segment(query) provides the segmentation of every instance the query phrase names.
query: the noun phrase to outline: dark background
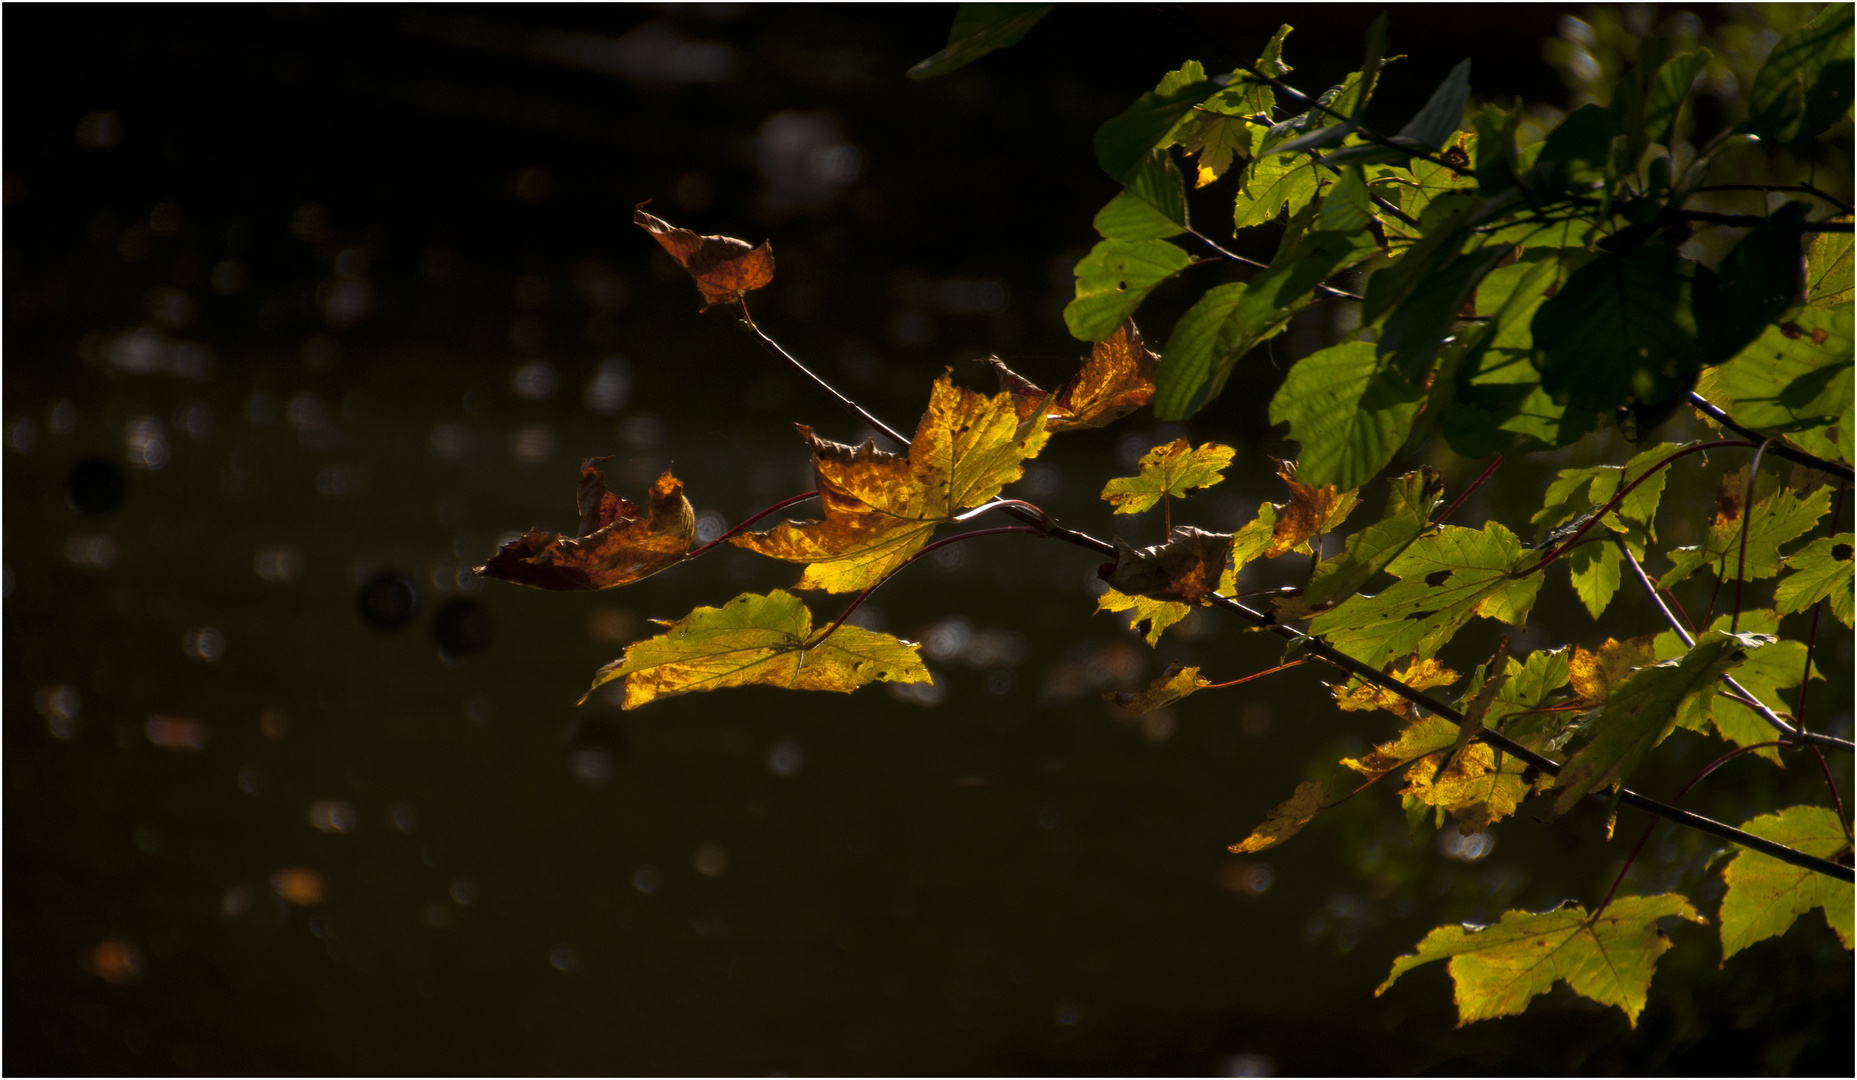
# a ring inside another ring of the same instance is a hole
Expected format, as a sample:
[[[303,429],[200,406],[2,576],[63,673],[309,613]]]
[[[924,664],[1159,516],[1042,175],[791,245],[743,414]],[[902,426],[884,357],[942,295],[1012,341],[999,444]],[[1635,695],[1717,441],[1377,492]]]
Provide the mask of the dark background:
[[[1504,822],[1486,851],[1411,836],[1386,792],[1357,798],[1263,861],[1224,853],[1310,769],[1392,733],[1389,716],[1337,713],[1308,667],[1136,722],[1097,700],[1183,658],[1227,679],[1276,663],[1276,643],[1197,615],[1154,651],[1092,606],[1093,557],[1011,536],[964,545],[885,588],[866,616],[929,647],[934,694],[797,695],[758,689],[677,698],[628,715],[601,698],[573,706],[594,671],[657,618],[793,582],[797,569],[728,550],[615,593],[543,594],[463,574],[514,529],[572,526],[575,462],[596,453],[626,496],[672,462],[711,528],[810,486],[793,420],[849,442],[868,433],[759,350],[628,222],[634,202],[699,231],[775,242],[777,282],[753,299],[760,324],[893,426],[913,424],[934,374],[994,351],[1033,379],[1060,380],[1081,352],[1059,317],[1094,213],[1117,189],[1093,162],[1091,132],[1188,57],[1222,71],[1288,21],[1295,83],[1318,91],[1357,65],[1370,6],[1062,7],[1016,47],[926,84],[900,73],[944,43],[953,6],[124,7],[11,5],[5,13],[5,1070],[11,1073],[790,1073],[1849,1072],[1851,963],[1816,914],[1721,968],[1714,928],[1677,928],[1638,1028],[1559,987],[1524,1016],[1457,1029],[1441,965],[1372,997],[1392,960],[1436,924],[1601,895],[1642,822],[1628,812],[1608,847],[1596,816]],[[1263,409],[1282,365],[1334,332],[1321,308],[1244,367],[1222,401],[1185,429],[1136,418],[1057,442],[1019,489],[1079,528],[1153,542],[1154,518],[1112,520],[1095,490],[1150,446],[1183,433],[1238,447],[1229,482],[1176,508],[1183,520],[1230,530],[1281,492]],[[1371,114],[1394,128],[1466,54],[1478,95],[1567,105],[1562,78],[1538,57],[1566,8],[1544,4],[1395,7],[1391,68]],[[1736,820],[1820,796],[1818,778],[1744,757],[1691,798],[1695,808]],[[1516,463],[1459,513],[1525,527],[1552,467],[1624,459],[1610,435],[1547,462]],[[1601,633],[1557,580],[1516,650],[1655,630],[1655,614],[1628,595]],[[1711,914],[1719,891],[1701,838],[1662,829],[1626,888],[1684,888]],[[1822,653],[1821,720],[1849,734],[1846,636]],[[1670,791],[1716,751],[1680,734],[1644,789]],[[383,573],[407,576],[420,608],[395,630],[389,591],[363,619],[358,596]],[[73,466],[93,457],[126,481],[119,507],[89,488],[72,497]],[[1141,315],[1155,342],[1204,280],[1160,290]],[[1202,228],[1228,235],[1229,182],[1193,196]],[[1707,498],[1720,468],[1673,478],[1666,506]],[[1482,625],[1461,642],[1460,668],[1491,647]],[[1437,455],[1454,490],[1482,466]]]

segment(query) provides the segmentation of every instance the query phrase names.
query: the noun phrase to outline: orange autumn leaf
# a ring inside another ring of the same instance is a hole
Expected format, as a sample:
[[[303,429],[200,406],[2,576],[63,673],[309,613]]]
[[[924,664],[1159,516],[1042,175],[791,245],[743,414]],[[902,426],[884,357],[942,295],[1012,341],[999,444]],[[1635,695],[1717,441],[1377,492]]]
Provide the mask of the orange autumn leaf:
[[[1297,482],[1295,461],[1278,460],[1278,473],[1292,492],[1290,502],[1275,505],[1276,517],[1270,541],[1262,554],[1268,558],[1274,558],[1303,546],[1312,536],[1329,531],[1343,522],[1359,500],[1355,490],[1339,491],[1332,485],[1312,486]]]
[[[609,492],[598,466],[609,457],[583,459],[577,500],[582,517],[578,537],[533,528],[498,551],[487,563],[474,569],[474,574],[549,590],[597,590],[636,582],[683,560],[696,538],[695,516],[679,482],[667,469],[651,486],[646,512]]]
[[[849,592],[870,586],[901,565],[927,542],[935,528],[963,511],[986,502],[1022,474],[1024,461],[1037,455],[1047,438],[1042,415],[1022,425],[1008,392],[988,397],[955,387],[945,374],[936,384],[907,456],[888,453],[869,443],[855,447],[818,438],[804,425],[798,430],[812,449],[823,520],[784,522],[773,529],[735,537],[730,543],[771,557],[809,564],[797,588]]]
[[[1626,679],[1632,672],[1645,665],[1657,662],[1654,645],[1655,635],[1642,635],[1620,641],[1610,638],[1594,653],[1577,644],[1569,661],[1569,682],[1579,701],[1590,708],[1604,703],[1610,695],[1612,687]]]
[[[738,239],[720,236],[705,236],[674,226],[644,211],[648,201],[637,204],[634,213],[634,223],[645,229],[693,278],[704,300],[704,309],[719,304],[738,301],[746,292],[763,287],[772,281],[774,265],[771,243],[765,242],[757,248]]]
[[[1083,360],[1079,372],[1053,395],[1016,373],[995,356],[983,360],[994,367],[1003,391],[1011,392],[1020,419],[1029,419],[1043,400],[1048,432],[1104,427],[1152,401],[1159,357],[1146,348],[1132,318],[1092,348],[1091,355]]]

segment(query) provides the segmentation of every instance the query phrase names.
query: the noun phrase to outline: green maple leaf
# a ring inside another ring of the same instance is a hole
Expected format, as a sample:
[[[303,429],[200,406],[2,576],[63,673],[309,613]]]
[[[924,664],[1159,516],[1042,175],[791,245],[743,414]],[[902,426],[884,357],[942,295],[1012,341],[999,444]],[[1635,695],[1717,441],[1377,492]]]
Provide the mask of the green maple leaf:
[[[1596,717],[1587,727],[1592,739],[1564,765],[1555,782],[1558,794],[1552,812],[1563,815],[1585,795],[1624,780],[1649,750],[1683,719],[1689,727],[1699,722],[1688,715],[1692,709],[1700,715],[1722,674],[1743,662],[1749,653],[1774,642],[1771,636],[1710,631],[1680,658],[1642,667],[1611,691]]]
[[[1802,642],[1781,640],[1752,651],[1734,673],[1735,681],[1776,712],[1785,714],[1792,708],[1779,691],[1799,684],[1803,675],[1807,649]],[[1697,708],[1680,719],[1686,726],[1701,733],[1710,722],[1722,738],[1740,747],[1773,741],[1778,734],[1773,727],[1754,710],[1723,695],[1724,687],[1699,699]],[[1771,610],[1743,611],[1738,623],[1739,630],[1762,634],[1778,634],[1779,615]],[[1654,656],[1660,661],[1681,658],[1687,650],[1674,630],[1660,634],[1653,640]],[[1709,626],[1711,631],[1727,631],[1732,623],[1731,615],[1721,615]],[[1780,761],[1777,748],[1767,747],[1754,752],[1778,765]]]
[[[1853,945],[1853,885],[1849,883],[1742,848],[1722,872],[1727,886],[1719,915],[1724,960],[1758,941],[1785,933],[1798,918],[1815,908],[1823,908],[1825,919],[1848,951]],[[1745,831],[1810,855],[1828,858],[1850,847],[1850,842],[1834,811],[1822,807],[1798,806],[1753,818],[1741,826]]]
[[[609,681],[624,679],[624,708],[630,709],[662,697],[756,683],[792,689],[848,692],[874,681],[920,683],[932,681],[919,656],[919,646],[883,634],[844,624],[818,644],[812,644],[811,614],[800,600],[782,589],[763,595],[743,594],[721,607],[699,607],[679,621],[663,622],[667,632],[629,644],[622,658],[602,667],[588,693]]]
[[[1782,613],[1802,611],[1823,599],[1829,599],[1831,611],[1847,627],[1853,626],[1853,534],[1847,532],[1812,542],[1786,558],[1783,563],[1794,572],[1780,581],[1775,594],[1776,609]]]
[[[1668,554],[1674,566],[1658,580],[1659,589],[1667,589],[1705,566],[1716,568],[1724,581],[1739,575],[1746,582],[1774,576],[1781,570],[1780,547],[1810,531],[1829,510],[1830,488],[1822,487],[1801,496],[1766,473],[1757,484],[1754,510],[1746,525],[1745,559],[1742,554],[1743,516],[1741,501],[1745,487],[1745,469],[1724,476],[1718,502],[1721,506],[1703,544],[1678,548]]]
[[[1422,535],[1429,526],[1443,483],[1436,471],[1427,467],[1389,482],[1389,495],[1381,520],[1349,536],[1342,552],[1319,563],[1301,597],[1278,606],[1280,618],[1301,618],[1334,605],[1353,594]]]
[[[1536,559],[1503,524],[1491,522],[1480,531],[1451,525],[1412,543],[1384,568],[1401,580],[1375,596],[1354,596],[1315,618],[1308,631],[1370,666],[1379,667],[1408,654],[1430,657],[1476,615],[1522,626],[1540,588],[1541,576],[1515,574]],[[1448,575],[1437,585],[1427,580],[1441,573]]]
[[[1409,969],[1448,957],[1461,1026],[1474,1021],[1523,1012],[1531,999],[1548,991],[1556,980],[1563,980],[1578,994],[1603,1005],[1620,1007],[1633,1028],[1644,1005],[1657,960],[1672,944],[1656,923],[1662,917],[1676,917],[1702,924],[1708,923],[1683,896],[1668,893],[1652,897],[1620,897],[1590,923],[1583,907],[1571,904],[1543,913],[1511,911],[1490,927],[1447,926],[1434,929],[1420,942],[1416,953],[1396,958],[1388,979],[1375,991],[1378,997]]]

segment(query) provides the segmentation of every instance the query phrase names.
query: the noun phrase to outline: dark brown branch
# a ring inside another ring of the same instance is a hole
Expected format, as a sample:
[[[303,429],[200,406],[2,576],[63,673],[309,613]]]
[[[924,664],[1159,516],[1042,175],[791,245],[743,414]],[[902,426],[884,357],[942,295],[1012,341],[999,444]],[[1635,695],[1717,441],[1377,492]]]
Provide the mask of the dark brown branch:
[[[1776,456],[1821,471],[1850,483],[1857,480],[1857,474],[1850,468],[1812,455],[1777,441],[1769,450]],[[1738,422],[1698,393],[1691,391],[1688,396],[1689,403],[1718,424],[1755,443],[1775,438]]]

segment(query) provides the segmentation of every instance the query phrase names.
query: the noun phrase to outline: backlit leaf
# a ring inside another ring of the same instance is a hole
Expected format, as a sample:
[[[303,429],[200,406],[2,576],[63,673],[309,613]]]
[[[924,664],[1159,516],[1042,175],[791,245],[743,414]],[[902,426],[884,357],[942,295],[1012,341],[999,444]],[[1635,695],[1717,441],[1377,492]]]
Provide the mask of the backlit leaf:
[[[765,595],[743,594],[720,608],[698,607],[690,615],[667,626],[665,633],[629,644],[622,658],[603,667],[587,693],[612,680],[624,680],[624,708],[632,709],[661,697],[746,685],[766,685],[789,689],[848,692],[873,681],[924,683],[931,679],[919,656],[919,645],[849,625],[840,626],[820,643],[808,645],[813,631],[810,611],[791,594],[779,589]]]
[[[1500,755],[1484,742],[1472,742],[1453,758],[1447,754],[1458,743],[1461,728],[1447,720],[1436,716],[1418,720],[1405,728],[1398,739],[1382,745],[1361,759],[1342,759],[1341,764],[1373,780],[1404,767],[1407,785],[1398,793],[1450,813],[1458,820],[1460,832],[1466,835],[1481,831],[1511,813],[1530,792],[1523,775],[1527,765],[1510,755]]]
[[[1698,391],[1743,424],[1783,436],[1811,454],[1847,462],[1852,461],[1853,396],[1853,355],[1857,353],[1852,308],[1848,300],[1831,309],[1807,308],[1784,324],[1767,327],[1756,340],[1730,361],[1706,371]]]
[[[1813,541],[1786,558],[1783,563],[1793,572],[1779,582],[1775,596],[1775,606],[1780,613],[1803,611],[1821,600],[1828,599],[1830,608],[1835,617],[1849,628],[1853,625],[1853,534],[1848,532]]]
[[[1580,703],[1590,708],[1603,704],[1611,695],[1613,688],[1621,684],[1633,673],[1645,665],[1656,662],[1655,635],[1641,635],[1620,641],[1610,638],[1595,652],[1575,644],[1569,661],[1568,679]]]
[[[1134,693],[1106,691],[1102,695],[1104,700],[1117,705],[1135,715],[1143,715],[1170,705],[1209,685],[1209,681],[1199,676],[1199,667],[1186,665],[1176,660],[1164,672],[1141,691]]]
[[[1193,449],[1188,439],[1182,438],[1172,443],[1155,447],[1138,461],[1139,476],[1109,479],[1100,496],[1112,504],[1116,513],[1136,513],[1150,509],[1164,497],[1183,498],[1190,489],[1213,486],[1223,480],[1222,469],[1229,465],[1235,453],[1234,449],[1211,441]]]
[[[1164,631],[1189,615],[1193,607],[1187,603],[1124,594],[1110,587],[1098,599],[1097,611],[1130,612],[1129,627],[1140,632],[1151,647],[1157,646]]]
[[[1847,309],[1853,298],[1853,232],[1825,232],[1813,233],[1806,252],[1806,299],[1810,307],[1828,310]],[[1834,219],[1841,222],[1851,220],[1847,216]]]
[[[1132,314],[1151,290],[1189,265],[1192,257],[1179,247],[1159,239],[1141,241],[1103,240],[1076,267],[1076,297],[1065,307],[1064,318],[1071,333],[1082,341],[1100,341],[1115,332]]]
[[[1682,658],[1645,666],[1612,688],[1597,717],[1590,723],[1591,740],[1565,764],[1555,781],[1554,815],[1564,814],[1586,795],[1624,781],[1649,749],[1657,744],[1677,724],[1679,714],[1698,705],[1698,695],[1713,695],[1718,678],[1744,661],[1748,653],[1775,640],[1770,636],[1713,631],[1700,636]]]
[[[1736,243],[1712,273],[1698,274],[1694,288],[1695,317],[1706,363],[1720,363],[1735,356],[1796,304],[1803,283],[1800,241],[1808,206],[1802,202],[1788,202],[1775,209]]]
[[[1275,221],[1286,209],[1293,216],[1313,199],[1324,181],[1315,162],[1300,155],[1267,153],[1261,155],[1246,167],[1234,209],[1234,231]]]
[[[692,276],[704,300],[704,308],[737,301],[747,292],[768,285],[773,277],[774,261],[770,243],[765,242],[757,248],[737,239],[720,236],[700,236],[689,230],[675,227],[643,210],[648,203],[639,203],[634,212],[634,223],[647,231]]]
[[[1146,348],[1133,320],[1128,320],[1105,339],[1093,345],[1090,356],[1081,361],[1080,370],[1054,394],[1049,394],[1007,367],[995,357],[986,358],[999,377],[1002,390],[1011,392],[1020,420],[1027,420],[1042,405],[1046,418],[1045,431],[1059,432],[1107,426],[1151,401],[1155,387],[1155,375],[1159,358]]]
[[[1408,970],[1447,957],[1461,1027],[1474,1021],[1522,1013],[1533,998],[1549,991],[1556,980],[1564,980],[1575,993],[1604,1005],[1620,1007],[1633,1027],[1644,1006],[1657,958],[1672,946],[1656,920],[1671,916],[1706,925],[1707,921],[1679,894],[1665,894],[1653,897],[1619,896],[1590,923],[1584,908],[1570,903],[1541,914],[1510,910],[1493,927],[1447,926],[1434,929],[1420,942],[1415,953],[1397,957],[1387,980],[1375,991],[1378,997]]]
[[[1723,961],[1758,941],[1784,934],[1799,917],[1819,907],[1846,950],[1853,948],[1853,885],[1809,869],[1795,866],[1751,850],[1740,849],[1724,869],[1723,877],[1727,887],[1719,914]],[[1740,826],[1745,831],[1809,855],[1831,858],[1851,846],[1836,813],[1827,807],[1797,806],[1756,817]]]
[[[1458,63],[1434,91],[1426,104],[1398,134],[1398,138],[1410,138],[1430,150],[1439,150],[1458,128],[1461,122],[1469,91],[1470,59]]]
[[[1344,711],[1357,711],[1375,709],[1387,711],[1409,721],[1417,719],[1416,707],[1404,697],[1371,683],[1357,680],[1351,687],[1336,687],[1331,689],[1338,707]],[[1428,658],[1388,673],[1390,677],[1415,690],[1421,690],[1454,684],[1461,676],[1434,659]],[[1343,765],[1353,766],[1344,760]]]
[[[1717,497],[1717,511],[1704,544],[1678,548],[1669,553],[1674,566],[1657,581],[1660,588],[1667,588],[1705,566],[1716,571],[1723,581],[1739,576],[1748,582],[1777,575],[1781,566],[1779,548],[1810,531],[1829,510],[1830,490],[1822,486],[1802,496],[1770,474],[1763,473],[1756,488],[1756,503],[1747,525],[1745,550],[1742,544],[1743,513],[1742,506],[1746,485],[1746,468],[1724,475]]]
[[[949,35],[947,47],[908,69],[907,77],[919,80],[943,75],[963,67],[989,52],[1015,44],[1053,8],[1051,4],[999,3],[964,3],[959,8]]]
[[[1428,465],[1389,482],[1389,495],[1381,520],[1348,536],[1343,552],[1319,563],[1301,597],[1279,605],[1280,618],[1306,618],[1352,595],[1425,531],[1442,491],[1442,478]]]
[[[1782,716],[1790,713],[1791,705],[1779,691],[1799,684],[1805,673],[1806,647],[1801,641],[1779,640],[1751,652],[1733,674],[1734,681]],[[1774,741],[1778,732],[1756,711],[1725,696],[1725,684],[1713,694],[1700,696],[1694,709],[1678,717],[1680,724],[1702,733],[1710,722],[1722,738],[1739,747]],[[1742,612],[1738,625],[1740,631],[1760,634],[1777,635],[1779,619],[1774,610],[1757,609]],[[1674,630],[1657,635],[1653,644],[1657,660],[1679,659],[1687,650]],[[1732,624],[1731,615],[1716,616],[1709,630],[1726,632]],[[1783,764],[1776,748],[1768,747],[1754,752],[1777,765]]]
[[[632,583],[682,561],[696,539],[695,514],[678,480],[667,470],[652,484],[645,512],[608,492],[598,464],[611,458],[601,457],[582,460],[577,502],[582,515],[581,532],[576,537],[534,528],[506,545],[473,573],[549,590],[596,590]]]
[[[1462,627],[1478,615],[1522,627],[1540,587],[1540,575],[1511,576],[1532,562],[1533,556],[1504,525],[1493,521],[1480,530],[1448,525],[1411,543],[1384,568],[1400,580],[1375,596],[1356,596],[1315,617],[1308,630],[1359,661],[1377,668],[1406,655],[1432,656]]]
[[[1318,351],[1297,362],[1271,401],[1270,421],[1290,424],[1289,436],[1302,444],[1304,450],[1298,457],[1300,470],[1308,482],[1356,489],[1389,463],[1404,441],[1423,402],[1424,394],[1379,357],[1372,342],[1349,341]]]
[[[1297,833],[1320,812],[1327,797],[1330,781],[1304,781],[1298,785],[1292,797],[1269,811],[1264,822],[1255,828],[1245,840],[1230,846],[1228,850],[1234,854],[1246,854],[1262,851],[1282,843]]]
[[[1232,539],[1232,563],[1221,580],[1220,591],[1227,594],[1236,592],[1236,575],[1249,562],[1258,558],[1276,558],[1292,552],[1313,553],[1311,538],[1331,531],[1343,523],[1359,501],[1356,489],[1339,491],[1331,485],[1316,486],[1299,482],[1296,462],[1279,460],[1277,473],[1290,490],[1291,499],[1283,503],[1261,503],[1256,519],[1242,528]]]
[[[1034,409],[1031,420],[1022,424],[1010,390],[989,398],[954,386],[946,375],[937,381],[907,456],[880,451],[871,442],[856,448],[818,438],[802,424],[799,434],[812,448],[824,519],[785,522],[771,530],[737,536],[730,543],[771,557],[809,564],[798,588],[848,592],[874,584],[920,549],[938,524],[991,499],[1023,473],[1023,462],[1037,455],[1048,437],[1042,411]]]
[[[1247,289],[1244,283],[1230,283],[1209,288],[1176,323],[1157,374],[1157,382],[1171,390],[1156,406],[1157,417],[1180,418],[1195,412],[1202,402],[1215,370],[1229,366],[1239,360],[1236,350],[1250,347],[1251,340],[1243,323],[1233,317]]]
[[[1099,128],[1094,139],[1097,160],[1107,173],[1119,182],[1127,183],[1151,150],[1161,144],[1193,106],[1216,93],[1220,88],[1216,83],[1204,79],[1144,94],[1131,106]]]

